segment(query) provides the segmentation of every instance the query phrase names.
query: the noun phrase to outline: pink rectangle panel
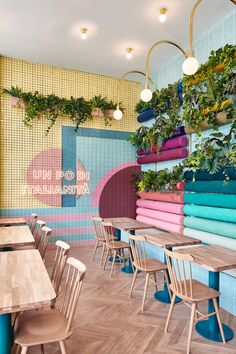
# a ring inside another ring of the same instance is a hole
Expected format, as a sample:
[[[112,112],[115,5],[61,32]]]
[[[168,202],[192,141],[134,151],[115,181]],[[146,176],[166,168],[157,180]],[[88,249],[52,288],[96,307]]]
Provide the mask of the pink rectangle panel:
[[[171,213],[154,210],[143,208],[138,207],[136,211],[138,215],[145,216],[163,221],[169,222],[170,223],[179,225],[183,225],[184,221],[184,217],[183,215],[173,214]]]
[[[183,234],[184,228],[185,227],[175,224],[173,224],[155,219],[139,215],[138,215],[136,219],[139,221],[149,224],[163,230],[176,233]]]
[[[138,207],[146,208],[151,209],[158,210],[166,212],[178,214],[182,215],[184,214],[183,211],[184,206],[183,204],[171,203],[162,202],[147,200],[142,199],[138,199],[136,203]]]
[[[155,200],[169,202],[175,203],[179,203],[183,204],[184,202],[184,193],[180,192],[157,192],[139,192],[138,194],[142,199]]]

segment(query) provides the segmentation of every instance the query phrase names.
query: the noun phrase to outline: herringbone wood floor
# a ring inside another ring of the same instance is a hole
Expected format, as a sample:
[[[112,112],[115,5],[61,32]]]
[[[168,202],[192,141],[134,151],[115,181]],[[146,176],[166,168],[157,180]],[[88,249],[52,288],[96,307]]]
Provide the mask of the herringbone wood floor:
[[[121,354],[132,353],[139,354],[144,353],[173,354],[186,353],[188,326],[190,311],[185,305],[178,304],[175,308],[168,334],[164,334],[164,327],[169,306],[153,299],[154,287],[151,282],[148,294],[145,313],[140,311],[143,291],[143,281],[141,277],[137,282],[137,286],[132,299],[128,300],[128,293],[130,288],[132,276],[121,272],[119,263],[115,268],[114,277],[110,279],[109,274],[110,264],[105,272],[101,269],[98,256],[95,262],[91,261],[93,247],[81,247],[71,249],[71,254],[85,263],[87,267],[87,271],[76,316],[76,327],[72,337],[66,341],[67,354]],[[236,354],[236,318],[221,309],[222,319],[235,331],[235,338],[225,345],[205,340],[194,331],[191,354],[216,354],[220,353],[229,354]],[[45,354],[60,354],[58,343],[45,346]],[[53,261],[54,250],[49,250],[47,254],[47,264],[49,272]],[[40,347],[29,348],[28,354],[40,354]],[[201,310],[206,310],[206,305]]]

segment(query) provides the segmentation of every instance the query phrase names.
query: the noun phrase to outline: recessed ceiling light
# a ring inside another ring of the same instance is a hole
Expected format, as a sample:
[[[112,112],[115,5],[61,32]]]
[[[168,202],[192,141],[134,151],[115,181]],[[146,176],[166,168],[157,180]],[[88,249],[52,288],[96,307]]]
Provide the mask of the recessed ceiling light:
[[[159,21],[162,22],[162,23],[166,21],[167,17],[166,12],[167,14],[167,9],[165,8],[161,8],[160,10]]]
[[[131,59],[132,58],[132,54],[133,50],[132,48],[127,48],[126,53],[126,55],[127,59]]]
[[[88,28],[87,30],[87,28],[82,28],[81,31],[81,37],[84,41],[87,37]]]

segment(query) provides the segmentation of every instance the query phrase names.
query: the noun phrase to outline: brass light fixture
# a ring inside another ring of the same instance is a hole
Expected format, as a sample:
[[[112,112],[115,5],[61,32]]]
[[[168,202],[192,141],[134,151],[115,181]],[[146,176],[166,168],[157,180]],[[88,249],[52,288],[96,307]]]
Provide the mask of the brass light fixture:
[[[123,116],[123,114],[121,110],[119,108],[119,104],[120,88],[122,81],[127,75],[132,74],[138,74],[142,75],[146,77],[146,74],[143,72],[135,70],[126,72],[120,77],[120,81],[118,85],[117,98],[117,105],[116,109],[113,114],[114,119],[119,120],[121,120]],[[153,82],[148,76],[148,80],[153,84]]]
[[[192,75],[196,73],[199,67],[199,65],[198,60],[194,57],[193,44],[193,29],[194,17],[196,10],[198,6],[202,1],[203,0],[197,0],[193,7],[190,15],[189,30],[189,49],[187,53],[187,57],[183,63],[182,68],[184,74],[188,75]],[[235,5],[236,5],[236,0],[229,0]]]
[[[166,21],[167,17],[166,12],[167,14],[167,9],[165,8],[161,8],[160,10],[159,21],[163,23]]]
[[[87,37],[87,35],[88,29],[84,27],[84,28],[81,29],[81,37],[84,41]]]
[[[185,51],[177,44],[171,41],[165,40],[162,40],[155,42],[149,49],[146,59],[146,75],[145,86],[140,95],[142,101],[147,102],[149,102],[150,101],[152,97],[152,93],[148,86],[149,73],[149,69],[150,57],[152,52],[155,47],[161,44],[169,44],[174,46],[180,50],[184,55],[185,57],[187,56]]]
[[[133,53],[133,48],[127,48],[126,53],[126,57],[127,59],[131,59],[133,54],[132,51]]]

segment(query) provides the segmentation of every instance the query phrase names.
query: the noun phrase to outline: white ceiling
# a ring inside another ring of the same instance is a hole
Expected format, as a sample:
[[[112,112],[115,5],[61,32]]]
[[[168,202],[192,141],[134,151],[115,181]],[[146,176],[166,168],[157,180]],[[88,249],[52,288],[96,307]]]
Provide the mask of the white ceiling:
[[[166,39],[178,42],[181,46],[186,47],[188,42],[188,25],[191,9],[196,0],[63,0],[0,0],[0,54],[6,56],[29,60],[36,62],[113,76],[121,76],[125,71],[138,69],[144,71],[146,53],[151,44],[157,40]],[[195,39],[225,15],[233,10],[234,6],[232,2],[225,0],[204,0],[197,10],[194,34]],[[176,49],[169,46],[164,46],[156,50],[151,59],[151,69],[156,68],[177,54]],[[168,8],[168,18],[165,24],[160,23],[158,19],[159,10],[162,6]],[[76,31],[84,26],[89,28],[88,38],[85,42],[80,39],[80,32],[76,38]],[[125,56],[126,47],[134,47],[133,59],[129,61]]]

